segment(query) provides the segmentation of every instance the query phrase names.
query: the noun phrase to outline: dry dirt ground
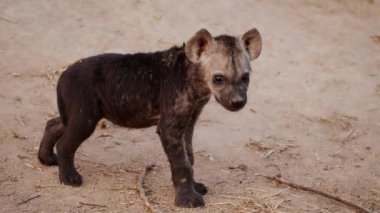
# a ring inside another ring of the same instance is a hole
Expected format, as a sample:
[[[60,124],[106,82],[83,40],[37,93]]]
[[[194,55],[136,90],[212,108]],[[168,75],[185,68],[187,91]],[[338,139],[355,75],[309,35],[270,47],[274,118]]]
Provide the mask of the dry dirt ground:
[[[276,1],[272,0],[250,1],[145,1],[98,1],[0,0],[0,212],[148,212],[136,189],[137,180],[145,165],[154,161],[158,166],[147,175],[144,188],[150,202],[157,211],[166,212],[180,211],[211,212],[356,212],[351,208],[327,198],[268,180],[259,174],[279,176],[284,180],[313,188],[342,198],[362,206],[372,212],[380,212],[380,0],[336,0],[310,1],[302,0]],[[205,196],[206,208],[187,210],[174,207],[174,191],[171,183],[168,163],[154,127],[140,130],[117,127],[105,121],[80,148],[76,156],[76,164],[84,179],[84,186],[77,188],[60,185],[57,174],[57,167],[45,167],[38,162],[36,154],[46,121],[57,113],[55,97],[55,82],[63,68],[78,59],[105,52],[142,52],[166,49],[175,44],[181,44],[203,26],[215,35],[224,33],[238,35],[255,26],[261,31],[264,45],[262,55],[252,65],[254,69],[249,95],[249,104],[242,110],[236,113],[226,111],[213,100],[206,107],[196,127],[194,142],[196,156],[195,177],[209,187],[209,193]]]

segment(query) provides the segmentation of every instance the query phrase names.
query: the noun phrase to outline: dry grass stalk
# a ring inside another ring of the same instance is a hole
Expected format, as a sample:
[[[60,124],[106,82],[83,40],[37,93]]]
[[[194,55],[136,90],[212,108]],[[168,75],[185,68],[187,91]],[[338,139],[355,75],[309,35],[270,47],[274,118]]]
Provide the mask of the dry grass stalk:
[[[250,149],[258,152],[262,157],[267,158],[271,155],[276,152],[279,153],[281,153],[285,151],[289,148],[293,148],[298,146],[297,145],[289,144],[282,144],[278,143],[272,144],[274,143],[268,143],[262,140],[254,141],[251,138],[250,140],[251,142],[245,145]]]
[[[342,131],[346,131],[354,128],[353,123],[353,122],[357,121],[357,118],[355,117],[349,116],[344,114],[338,113],[335,112],[331,117],[327,118],[323,117],[318,119],[318,122],[322,124],[326,124],[334,128]]]
[[[265,152],[272,149],[274,147],[272,147],[267,144],[265,144],[265,142],[261,140],[257,141],[253,141],[247,144],[246,146],[251,149],[254,150],[262,152]]]
[[[65,67],[62,67],[56,70],[52,71],[48,70],[48,72],[46,74],[47,79],[48,79],[53,86],[56,86],[59,78],[62,73],[62,72],[66,70],[68,66],[63,66]]]
[[[105,167],[106,167],[108,166],[104,164],[99,162],[94,162],[87,160],[79,158],[77,158],[77,160],[91,164],[93,164],[97,166],[99,165]]]
[[[261,199],[269,198],[272,197],[280,195],[284,192],[288,190],[289,188],[290,187],[283,189],[277,192],[267,195],[261,197]]]
[[[21,139],[26,139],[28,138],[17,133],[13,130],[11,130],[12,133],[14,138]]]
[[[24,121],[22,116],[15,116],[15,118],[22,126],[26,126],[25,122]]]
[[[344,143],[354,139],[356,138],[356,135],[354,134],[355,132],[355,128],[352,128],[352,129],[348,135],[344,138],[339,141],[343,143]]]
[[[79,202],[80,205],[88,206],[102,208],[109,208],[105,205],[102,205],[89,203]]]
[[[2,20],[9,23],[16,24],[17,24],[17,22],[11,18],[10,17],[6,17],[2,15],[0,15],[0,20]]]
[[[53,188],[57,187],[61,188],[64,186],[60,185],[37,185],[33,186],[37,189],[48,188]]]
[[[232,206],[234,211],[232,212],[278,212],[277,209],[284,201],[284,200],[277,201],[277,202],[269,198],[272,198],[277,195],[269,196],[268,196],[264,198],[248,197],[242,196],[229,195],[221,194],[220,197],[231,199],[235,199],[242,200],[242,203],[233,203],[229,202],[217,203],[212,203],[208,205],[212,205],[216,206],[221,205],[228,205]],[[282,194],[281,193],[286,190],[282,190],[281,192],[276,195]]]

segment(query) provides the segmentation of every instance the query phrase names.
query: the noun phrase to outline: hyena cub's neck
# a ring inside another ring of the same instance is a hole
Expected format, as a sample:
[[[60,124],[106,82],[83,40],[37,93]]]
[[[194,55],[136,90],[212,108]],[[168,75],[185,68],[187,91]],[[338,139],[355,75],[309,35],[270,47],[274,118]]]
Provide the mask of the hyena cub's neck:
[[[176,84],[179,90],[191,90],[195,98],[205,98],[210,97],[211,92],[205,79],[204,73],[201,68],[200,64],[191,62],[186,56],[185,51],[185,43],[181,47],[175,46],[165,51],[161,52],[161,55],[164,68],[161,78],[171,82],[167,82],[173,85]]]

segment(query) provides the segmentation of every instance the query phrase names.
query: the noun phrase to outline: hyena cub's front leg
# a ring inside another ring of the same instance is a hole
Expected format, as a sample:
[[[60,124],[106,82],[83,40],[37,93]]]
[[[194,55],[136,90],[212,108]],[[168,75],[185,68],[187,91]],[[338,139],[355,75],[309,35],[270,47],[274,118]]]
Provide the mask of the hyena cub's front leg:
[[[207,102],[208,98],[204,103],[199,104],[199,105],[194,111],[187,125],[184,133],[185,135],[184,140],[185,138],[185,143],[186,151],[188,158],[192,166],[194,165],[194,157],[192,143],[193,134],[194,130],[194,126],[204,106]],[[208,191],[207,187],[202,183],[194,181],[194,187],[197,192],[203,195],[205,195]]]
[[[194,165],[194,157],[192,145],[192,138],[194,129],[194,125],[190,126],[188,126],[185,131],[185,141],[186,153],[188,157],[189,161],[192,166]],[[194,184],[193,184],[196,191],[201,194],[204,195],[208,192],[208,190],[207,188],[203,183],[197,182],[194,179]]]
[[[187,155],[186,146],[183,135],[186,127],[183,123],[188,123],[178,118],[174,118],[166,120],[163,117],[160,122],[159,129],[159,133],[163,147],[167,156],[169,160],[170,165],[172,174],[172,179],[175,190],[175,205],[182,207],[199,207],[205,205],[202,194],[198,193],[194,186],[196,183],[193,177],[193,170],[192,165]]]

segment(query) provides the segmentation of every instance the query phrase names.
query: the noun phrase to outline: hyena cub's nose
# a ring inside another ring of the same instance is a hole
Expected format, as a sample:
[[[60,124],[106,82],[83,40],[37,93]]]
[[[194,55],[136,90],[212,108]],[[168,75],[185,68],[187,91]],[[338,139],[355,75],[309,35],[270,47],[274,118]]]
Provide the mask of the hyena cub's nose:
[[[246,102],[243,98],[239,97],[240,98],[235,98],[231,100],[231,104],[233,108],[237,109],[241,109],[245,104]]]

